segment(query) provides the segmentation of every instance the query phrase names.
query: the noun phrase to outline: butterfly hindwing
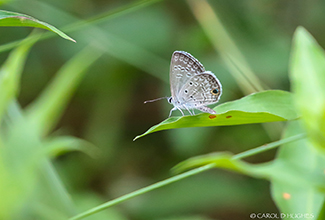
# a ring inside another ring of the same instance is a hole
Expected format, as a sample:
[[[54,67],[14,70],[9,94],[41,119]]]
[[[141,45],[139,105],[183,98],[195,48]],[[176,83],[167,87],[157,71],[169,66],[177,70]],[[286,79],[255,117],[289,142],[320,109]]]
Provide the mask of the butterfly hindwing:
[[[191,77],[183,86],[180,91],[178,95],[180,102],[187,106],[189,108],[196,108],[199,106],[203,106],[211,104],[218,102],[222,92],[222,87],[218,79],[214,75],[213,73],[207,71]]]

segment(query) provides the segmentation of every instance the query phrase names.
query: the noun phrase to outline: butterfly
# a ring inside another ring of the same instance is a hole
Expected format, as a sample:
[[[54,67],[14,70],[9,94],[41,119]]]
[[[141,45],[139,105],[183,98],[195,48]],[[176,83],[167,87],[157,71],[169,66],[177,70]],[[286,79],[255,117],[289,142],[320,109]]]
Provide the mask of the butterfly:
[[[174,106],[171,110],[169,116],[169,118],[174,110],[179,110],[182,114],[184,116],[183,110],[187,110],[191,115],[195,115],[194,110],[195,109],[212,114],[217,114],[214,110],[206,106],[218,102],[222,93],[222,86],[220,82],[214,74],[210,71],[206,71],[203,65],[195,58],[190,54],[186,52],[182,51],[175,51],[172,56],[171,60],[170,69],[170,79],[171,97],[163,97],[167,98],[168,102]],[[144,103],[158,100],[159,99],[147,101]]]

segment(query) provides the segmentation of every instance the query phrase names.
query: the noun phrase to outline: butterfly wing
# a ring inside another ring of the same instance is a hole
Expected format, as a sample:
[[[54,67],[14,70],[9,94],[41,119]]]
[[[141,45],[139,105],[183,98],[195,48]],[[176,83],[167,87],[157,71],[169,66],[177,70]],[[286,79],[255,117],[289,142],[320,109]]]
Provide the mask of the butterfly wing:
[[[178,99],[178,95],[181,89],[187,81],[195,75],[199,74],[205,71],[205,70],[202,64],[195,58],[190,54],[186,52],[182,51],[175,51],[172,56],[170,68],[170,80],[171,92],[172,98],[177,100]]]
[[[219,99],[222,93],[222,88],[221,84],[214,74],[210,71],[206,71],[197,75],[192,76],[182,87],[179,93],[179,100],[182,104],[188,108],[196,108],[202,106],[209,105],[218,102]]]

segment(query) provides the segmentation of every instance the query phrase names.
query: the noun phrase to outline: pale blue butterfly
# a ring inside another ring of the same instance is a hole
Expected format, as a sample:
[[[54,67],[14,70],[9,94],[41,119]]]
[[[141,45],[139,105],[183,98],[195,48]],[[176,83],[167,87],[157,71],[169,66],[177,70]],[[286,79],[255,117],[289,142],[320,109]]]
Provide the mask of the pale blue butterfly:
[[[182,51],[175,51],[172,56],[170,68],[170,77],[171,97],[163,97],[168,99],[168,102],[174,105],[170,112],[169,117],[171,116],[172,111],[178,109],[184,117],[184,113],[181,109],[186,110],[192,115],[194,115],[194,109],[198,109],[198,110],[212,114],[217,114],[214,110],[206,106],[218,102],[220,97],[222,93],[222,86],[220,82],[213,73],[209,71],[205,71],[205,69],[201,63],[189,53]],[[144,103],[155,101],[163,98],[147,101]]]

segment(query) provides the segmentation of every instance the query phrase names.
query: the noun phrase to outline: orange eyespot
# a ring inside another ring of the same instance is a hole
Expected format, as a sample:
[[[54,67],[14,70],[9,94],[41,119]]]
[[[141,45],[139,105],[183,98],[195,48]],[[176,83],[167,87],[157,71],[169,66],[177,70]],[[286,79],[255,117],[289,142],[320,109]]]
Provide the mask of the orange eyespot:
[[[215,89],[211,90],[211,92],[213,95],[217,95],[219,92],[219,90],[218,89]]]
[[[216,116],[214,115],[209,115],[209,118],[212,119],[216,118]]]

